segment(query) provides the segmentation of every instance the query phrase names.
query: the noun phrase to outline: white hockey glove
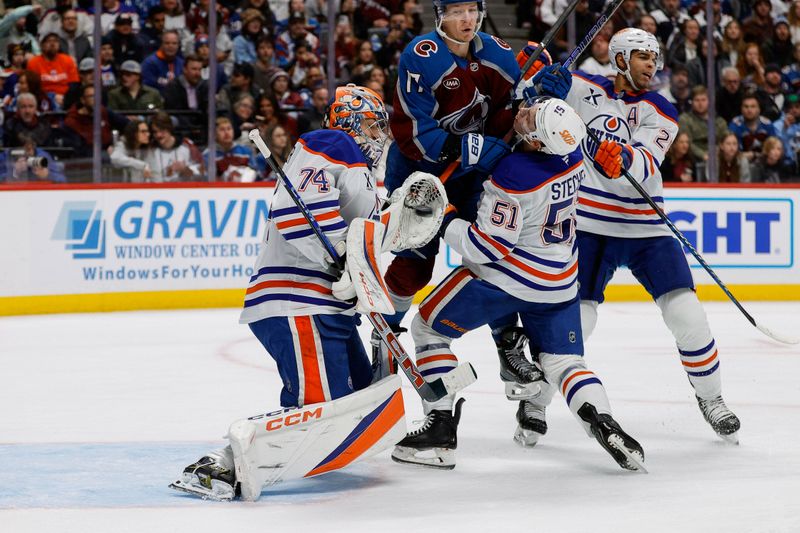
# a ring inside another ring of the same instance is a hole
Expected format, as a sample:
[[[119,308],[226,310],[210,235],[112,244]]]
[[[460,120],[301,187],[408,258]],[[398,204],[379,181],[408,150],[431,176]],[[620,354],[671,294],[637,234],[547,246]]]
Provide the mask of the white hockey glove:
[[[342,301],[350,301],[356,297],[356,291],[349,273],[347,264],[345,264],[345,269],[340,279],[334,282],[331,287],[333,296]]]
[[[421,172],[414,172],[406,180],[402,186],[394,191],[389,199],[390,205],[380,213],[380,220],[386,227],[381,251],[398,251],[422,247],[435,237],[442,221],[445,209],[448,204],[447,196],[441,181],[434,175]]]

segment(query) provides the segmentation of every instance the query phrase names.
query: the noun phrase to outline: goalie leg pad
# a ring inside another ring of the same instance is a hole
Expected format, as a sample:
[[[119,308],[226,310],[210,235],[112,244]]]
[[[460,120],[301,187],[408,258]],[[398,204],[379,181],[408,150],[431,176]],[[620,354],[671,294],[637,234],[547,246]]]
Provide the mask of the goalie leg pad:
[[[391,447],[405,437],[406,428],[400,376],[394,375],[353,394],[332,401],[283,410],[236,421],[230,427],[228,436],[233,453],[237,481],[240,482],[242,498],[249,501],[257,501],[263,488],[282,481],[314,476],[342,468],[353,462],[373,455]]]

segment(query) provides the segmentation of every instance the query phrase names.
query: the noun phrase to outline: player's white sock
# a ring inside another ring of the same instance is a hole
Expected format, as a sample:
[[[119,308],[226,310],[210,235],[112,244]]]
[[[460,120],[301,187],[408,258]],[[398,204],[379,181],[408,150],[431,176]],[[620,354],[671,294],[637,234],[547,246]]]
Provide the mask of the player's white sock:
[[[704,311],[694,291],[687,289],[678,289],[660,297],[656,302],[662,312],[663,319],[675,338],[682,365],[698,397],[704,399],[710,399],[721,395],[721,384],[720,363],[716,346]]]
[[[579,416],[577,411],[586,403],[592,404],[599,414],[611,414],[611,407],[605,389],[601,382],[593,372],[587,368],[583,357],[578,355],[572,355],[541,353],[540,360],[547,380],[552,384],[556,384],[567,402],[569,408],[582,425],[589,436],[593,437],[590,425]]]
[[[432,329],[418,313],[411,322],[411,332],[416,352],[416,363],[420,373],[428,383],[435,380],[458,366],[458,360],[450,348],[451,338],[441,334]],[[422,401],[426,415],[432,410],[452,410],[456,395],[449,395],[435,402]]]
[[[597,324],[598,314],[597,312],[598,302],[587,300],[581,300],[580,305],[581,325],[583,342],[585,343],[593,332]]]

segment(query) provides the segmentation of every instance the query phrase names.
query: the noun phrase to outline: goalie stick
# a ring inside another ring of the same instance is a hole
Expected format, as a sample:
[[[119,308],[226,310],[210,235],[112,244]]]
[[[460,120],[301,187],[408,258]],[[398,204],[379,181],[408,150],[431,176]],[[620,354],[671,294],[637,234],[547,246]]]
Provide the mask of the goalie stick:
[[[371,312],[366,314],[373,327],[378,333],[390,353],[420,396],[426,401],[433,402],[455,393],[476,381],[477,377],[474,369],[470,363],[464,363],[434,381],[426,382],[388,324],[380,313]],[[289,179],[275,160],[260,135],[258,129],[254,129],[249,132],[249,137],[256,146],[271,168],[280,179],[285,189],[339,270],[344,268],[344,262],[320,227],[314,216],[308,209]]]
[[[762,324],[758,323],[753,316],[749,313],[721,280],[715,272],[690,242],[672,222],[663,210],[626,169],[622,168],[622,174],[626,179],[664,222],[679,241],[693,256],[751,324],[767,336],[779,342],[787,344],[800,344],[800,339],[782,335],[774,332]],[[595,132],[587,127],[586,131],[591,140],[599,146],[601,141]],[[611,179],[606,175],[603,171],[604,177]]]

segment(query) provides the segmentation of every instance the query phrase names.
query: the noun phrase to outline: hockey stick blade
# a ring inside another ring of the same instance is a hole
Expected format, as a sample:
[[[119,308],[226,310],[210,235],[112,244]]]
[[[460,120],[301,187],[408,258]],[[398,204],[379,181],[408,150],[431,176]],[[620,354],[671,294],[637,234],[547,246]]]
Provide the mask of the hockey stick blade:
[[[477,374],[471,363],[463,363],[440,378],[444,384],[448,394],[454,394],[472,384],[477,380]]]
[[[465,363],[460,365],[446,374],[429,383],[430,388],[439,398],[436,399],[442,398],[448,395],[453,395],[473,383],[477,380],[477,375],[474,369],[470,363]]]
[[[755,327],[767,336],[779,342],[786,344],[793,345],[800,344],[800,339],[793,337],[781,335],[774,332],[765,326],[756,322]]]

